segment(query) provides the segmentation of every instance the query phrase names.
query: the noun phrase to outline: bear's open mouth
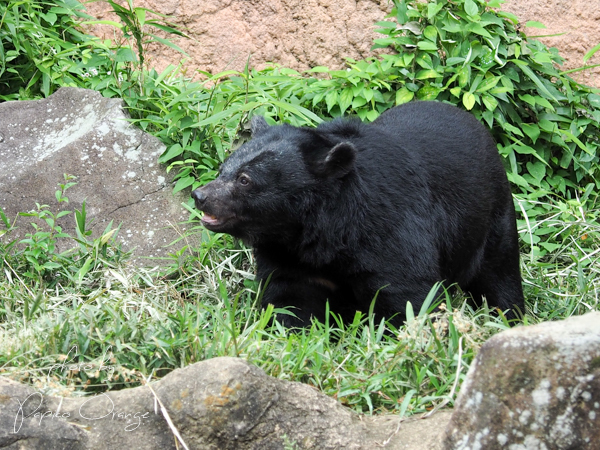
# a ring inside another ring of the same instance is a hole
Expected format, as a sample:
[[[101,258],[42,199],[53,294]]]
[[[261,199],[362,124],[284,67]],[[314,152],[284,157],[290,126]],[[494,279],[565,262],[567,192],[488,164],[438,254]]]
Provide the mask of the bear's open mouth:
[[[218,231],[220,229],[230,221],[234,217],[232,216],[222,217],[218,217],[214,215],[205,212],[201,220],[202,224],[207,228],[214,231]]]
[[[214,226],[212,227],[217,226],[222,222],[224,222],[217,217],[210,214],[204,213],[202,217],[202,223],[205,225]]]
[[[201,220],[204,224],[213,225],[218,225],[220,221],[218,218],[212,215],[205,213],[204,214]]]

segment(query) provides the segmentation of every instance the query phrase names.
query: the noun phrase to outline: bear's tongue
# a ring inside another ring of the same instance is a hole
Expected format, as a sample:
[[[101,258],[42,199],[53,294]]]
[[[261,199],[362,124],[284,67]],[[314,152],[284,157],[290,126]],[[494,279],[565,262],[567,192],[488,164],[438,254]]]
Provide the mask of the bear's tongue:
[[[208,214],[205,213],[202,218],[202,221],[208,224],[214,225],[214,224],[218,223],[218,219],[215,216]]]

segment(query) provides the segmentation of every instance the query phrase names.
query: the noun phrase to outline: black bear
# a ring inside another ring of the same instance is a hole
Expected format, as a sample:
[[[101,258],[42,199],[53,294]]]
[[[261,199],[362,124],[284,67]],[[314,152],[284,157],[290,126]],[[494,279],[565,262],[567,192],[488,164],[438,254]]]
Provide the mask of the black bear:
[[[237,150],[222,165],[218,178],[192,193],[196,206],[205,213],[201,222],[209,230],[231,234],[254,247],[259,279],[266,283],[262,306],[289,307],[297,317],[281,314],[278,318],[287,326],[307,326],[312,316],[323,321],[326,303],[345,320],[351,320],[357,310],[367,312],[375,296],[374,314],[401,324],[408,300],[417,312],[435,282],[455,283],[478,300],[485,296],[489,305],[504,311],[512,318],[524,308],[519,262],[519,250],[514,207],[507,177],[491,134],[472,115],[448,104],[421,101],[410,103],[390,109],[369,125],[355,119],[337,119],[314,128],[294,127],[289,125],[269,126],[262,117],[254,117],[251,123],[252,139]]]

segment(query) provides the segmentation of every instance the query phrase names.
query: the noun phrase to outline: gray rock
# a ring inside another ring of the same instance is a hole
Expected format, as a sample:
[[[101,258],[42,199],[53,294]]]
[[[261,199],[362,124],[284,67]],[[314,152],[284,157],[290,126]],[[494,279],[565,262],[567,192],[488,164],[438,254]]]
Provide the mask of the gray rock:
[[[45,396],[32,388],[0,377],[0,448],[39,449],[176,449],[175,438],[155,398],[154,393],[167,410],[170,419],[188,448],[204,450],[229,449],[370,449],[380,447],[391,449],[432,450],[449,417],[449,413],[442,413],[428,420],[400,422],[397,417],[365,418],[347,409],[337,402],[307,385],[279,380],[265,375],[263,371],[241,359],[223,357],[204,361],[173,372],[161,380],[147,386],[82,398],[61,398]]]
[[[86,438],[84,430],[70,425],[66,420],[51,418],[47,416],[43,419],[35,413],[49,411],[51,406],[47,398],[37,392],[32,388],[0,377],[0,448],[17,449],[82,449]]]
[[[583,316],[574,317],[558,322],[550,322],[528,327],[518,327],[496,335],[484,344],[470,369],[457,400],[454,413],[446,431],[444,449],[508,449],[513,450],[600,449],[600,312],[593,312]]]
[[[380,415],[362,418],[367,427],[367,441],[375,443],[372,448],[384,448],[390,450],[440,450],[444,431],[451,417],[451,411],[443,410],[430,416],[416,415],[402,419],[397,416],[389,415]]]
[[[175,239],[176,233],[167,226],[186,219],[187,215],[181,203],[185,198],[185,193],[174,197],[170,188],[171,179],[157,163],[158,156],[164,151],[164,146],[159,140],[132,125],[123,109],[121,100],[104,98],[97,92],[76,88],[61,88],[49,98],[35,101],[6,102],[0,104],[0,206],[11,219],[18,213],[36,209],[36,203],[49,205],[52,211],[59,209],[55,196],[58,183],[64,183],[63,173],[76,176],[78,184],[67,191],[70,204],[61,204],[60,209],[80,209],[83,201],[87,201],[88,219],[94,219],[93,227],[97,237],[112,219],[115,227],[122,223],[119,238],[125,249],[137,248],[135,254],[141,256],[157,256],[166,254],[163,247]],[[64,230],[74,235],[75,225],[71,215],[59,222]],[[19,218],[20,232],[29,231],[26,218]]]

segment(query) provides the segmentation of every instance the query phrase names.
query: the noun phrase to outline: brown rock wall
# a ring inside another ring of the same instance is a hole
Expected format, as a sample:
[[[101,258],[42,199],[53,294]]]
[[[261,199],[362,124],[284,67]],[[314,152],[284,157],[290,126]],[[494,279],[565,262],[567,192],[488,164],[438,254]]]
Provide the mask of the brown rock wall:
[[[252,67],[263,67],[266,62],[273,62],[299,70],[305,70],[318,65],[340,68],[347,57],[360,59],[369,55],[373,39],[378,36],[374,31],[374,23],[383,19],[392,6],[387,0],[215,0],[201,2],[190,0],[137,0],[135,5],[147,7],[160,13],[172,15],[174,22],[181,26],[195,40],[179,39],[173,40],[188,52],[192,60],[188,67],[217,73],[229,69],[242,70],[250,54]],[[150,51],[158,68],[180,61],[181,56],[164,47]],[[96,3],[88,5],[89,13],[100,18],[107,17],[108,4]],[[100,33],[110,38],[111,30],[105,26]]]
[[[561,69],[568,70],[583,66],[583,56],[596,45],[600,43],[600,0],[508,0],[503,6],[503,9],[516,15],[524,25],[527,21],[537,21],[543,23],[546,29],[528,28],[524,29],[529,36],[558,35],[538,38],[548,46],[558,48],[560,53],[566,60]],[[580,82],[588,85],[600,88],[600,66],[586,71],[571,74],[570,76]],[[589,65],[600,64],[600,49],[587,64]]]
[[[189,69],[199,69],[216,73],[229,69],[242,70],[250,54],[252,55],[251,66],[261,68],[268,62],[273,62],[298,70],[304,70],[320,65],[336,68],[342,68],[346,57],[360,59],[370,55],[372,40],[380,35],[374,32],[374,23],[383,19],[393,4],[387,0],[211,0],[201,2],[194,0],[136,0],[135,4],[172,16],[175,23],[187,30],[193,40],[175,39],[176,43],[189,53],[191,60],[187,65]],[[540,38],[548,45],[557,47],[566,61],[563,67],[567,70],[582,66],[585,53],[600,42],[600,0],[507,0],[502,9],[517,15],[523,24],[533,20],[546,24],[546,29],[529,28],[525,31],[532,36],[565,33],[559,36]],[[150,48],[152,64],[160,69],[180,61],[183,57],[166,47]],[[600,88],[600,67],[571,75],[579,81]],[[104,3],[88,4],[89,13],[100,18],[107,17],[108,6]],[[600,51],[588,64],[600,64]],[[107,26],[98,33],[110,36],[112,32]]]

